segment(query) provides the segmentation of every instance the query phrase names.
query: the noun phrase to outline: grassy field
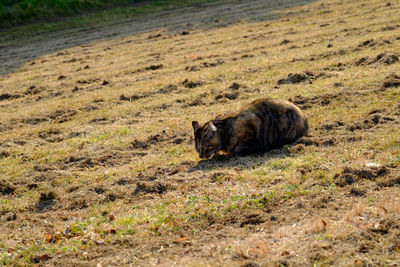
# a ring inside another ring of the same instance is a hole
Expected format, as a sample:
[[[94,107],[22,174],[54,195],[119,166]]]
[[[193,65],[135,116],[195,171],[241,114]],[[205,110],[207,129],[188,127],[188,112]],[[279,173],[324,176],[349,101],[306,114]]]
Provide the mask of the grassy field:
[[[39,57],[0,78],[0,265],[81,265],[114,266],[119,265],[150,266],[397,266],[400,261],[400,134],[400,87],[399,56],[400,46],[399,1],[368,0],[364,1],[324,0],[279,11],[279,19],[255,22],[243,20],[231,25],[207,29],[198,28],[174,33],[164,29],[84,44]],[[261,96],[288,99],[297,104],[309,118],[312,133],[294,144],[265,154],[239,158],[220,155],[208,160],[200,160],[193,148],[191,120],[206,121],[233,111]],[[237,8],[236,1],[225,1],[226,8]]]

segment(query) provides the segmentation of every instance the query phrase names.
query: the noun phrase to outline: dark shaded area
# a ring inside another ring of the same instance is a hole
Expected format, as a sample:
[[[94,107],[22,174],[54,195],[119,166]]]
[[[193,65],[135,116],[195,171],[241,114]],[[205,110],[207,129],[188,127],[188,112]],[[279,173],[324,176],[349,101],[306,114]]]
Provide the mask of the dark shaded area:
[[[38,212],[41,212],[52,209],[52,208],[56,202],[54,193],[52,192],[48,192],[50,193],[41,193],[41,195],[37,204],[36,208]]]
[[[72,0],[54,0],[50,1],[46,0],[4,0],[0,2],[0,27],[6,27],[16,25],[25,24],[37,20],[45,21],[57,19],[61,17],[74,15],[89,11],[95,11],[123,5],[128,5],[136,3],[144,2],[144,0],[78,0],[80,1]]]
[[[258,0],[240,1],[231,0],[222,2],[217,1],[209,3],[207,2],[182,8],[132,16],[112,20],[90,25],[86,24],[82,26],[73,25],[72,28],[68,29],[68,34],[65,34],[66,26],[62,25],[54,26],[54,29],[44,32],[32,33],[35,38],[30,38],[17,35],[14,40],[2,42],[0,46],[0,74],[5,74],[14,70],[23,64],[36,58],[47,54],[96,41],[107,40],[128,35],[152,31],[159,29],[167,29],[172,32],[178,32],[182,37],[186,37],[191,33],[187,30],[198,27],[207,28],[223,27],[241,20],[260,21],[275,19],[279,16],[276,11],[313,2],[313,0],[305,0],[303,3],[295,0],[283,0],[279,2]],[[11,37],[12,30],[0,30],[0,36]],[[161,34],[149,35],[149,41],[161,37]],[[36,22],[37,29],[43,28],[45,25]]]

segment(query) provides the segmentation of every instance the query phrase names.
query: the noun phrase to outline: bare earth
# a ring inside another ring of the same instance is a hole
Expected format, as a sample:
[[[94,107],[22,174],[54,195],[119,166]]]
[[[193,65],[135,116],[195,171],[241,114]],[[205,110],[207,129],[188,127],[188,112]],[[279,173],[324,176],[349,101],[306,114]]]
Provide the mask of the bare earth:
[[[114,23],[42,34],[28,40],[11,40],[0,44],[0,231],[0,265],[115,266],[399,266],[400,260],[400,21],[400,1],[355,1],[327,0],[311,2],[287,1],[231,1],[153,14]],[[208,160],[199,160],[193,145],[191,120],[203,122],[233,111],[259,97],[274,97],[292,100],[306,113],[311,125],[311,133],[294,144],[264,154],[239,158],[219,154]]]

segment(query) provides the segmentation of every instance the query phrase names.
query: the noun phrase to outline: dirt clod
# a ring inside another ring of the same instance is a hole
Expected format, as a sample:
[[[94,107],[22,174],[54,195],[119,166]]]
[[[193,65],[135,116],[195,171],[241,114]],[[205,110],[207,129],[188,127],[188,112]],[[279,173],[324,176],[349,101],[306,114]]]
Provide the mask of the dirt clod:
[[[355,182],[363,180],[363,179],[374,180],[380,177],[387,175],[390,171],[385,167],[383,166],[379,168],[375,168],[355,169],[346,167],[342,172],[342,173],[335,181],[336,184],[340,186],[344,186],[355,183]]]
[[[239,92],[231,92],[227,93],[219,94],[215,96],[215,100],[221,100],[225,99],[232,100],[236,99],[239,95]]]
[[[3,215],[0,212],[0,221],[4,222],[13,221],[17,219],[17,217],[16,213],[12,212],[8,212]]]
[[[148,146],[147,142],[140,141],[138,140],[134,140],[131,144],[134,149],[147,149],[148,147]]]
[[[359,47],[372,46],[376,44],[376,42],[372,39],[368,39],[370,40],[367,40],[359,44]]]
[[[263,215],[259,212],[254,212],[256,213],[252,213],[246,214],[242,221],[240,223],[240,227],[244,227],[246,225],[255,225],[260,224],[266,221],[266,220]]]
[[[159,64],[155,65],[151,65],[145,68],[145,70],[154,70],[161,69],[163,66],[163,64]]]
[[[199,81],[190,81],[187,79],[185,79],[182,83],[183,86],[187,88],[191,88],[189,89],[195,88],[199,86],[203,85],[203,82]]]
[[[359,66],[375,64],[381,64],[390,65],[398,62],[399,60],[398,55],[395,53],[391,53],[387,52],[389,53],[383,53],[379,54],[374,58],[368,57],[370,56],[363,57],[355,61],[354,60],[354,65]]]
[[[239,84],[235,82],[229,87],[229,89],[234,90],[238,90],[240,88],[240,84]]]
[[[41,88],[37,88],[35,85],[31,85],[24,93],[26,95],[35,95],[41,92],[42,90]]]
[[[364,196],[366,193],[366,191],[361,189],[356,188],[352,188],[349,193],[351,195],[359,197]]]
[[[161,194],[165,193],[168,189],[168,186],[158,182],[154,183],[147,183],[149,184],[143,183],[137,183],[136,188],[133,193],[133,195],[137,195],[143,193],[152,193]]]
[[[6,93],[5,94],[1,94],[0,97],[0,101],[14,99],[20,98],[22,96],[18,95],[13,95]]]
[[[290,40],[286,39],[285,39],[279,44],[281,45],[285,45],[290,43]]]
[[[281,79],[278,81],[278,85],[287,84],[295,84],[303,82],[310,79],[314,78],[314,76],[313,74],[308,72],[309,73],[290,73],[286,79]]]
[[[15,189],[14,187],[3,181],[0,181],[0,194],[3,195],[8,195],[14,193]]]
[[[0,149],[0,159],[2,159],[8,157],[10,155],[9,152],[5,151]]]
[[[56,202],[55,198],[55,194],[52,192],[48,192],[50,193],[41,193],[40,197],[36,206],[36,210],[39,212],[41,212],[52,209]]]
[[[400,76],[395,74],[390,74],[392,75],[387,76],[384,81],[383,86],[385,88],[395,87],[399,87],[400,85]]]

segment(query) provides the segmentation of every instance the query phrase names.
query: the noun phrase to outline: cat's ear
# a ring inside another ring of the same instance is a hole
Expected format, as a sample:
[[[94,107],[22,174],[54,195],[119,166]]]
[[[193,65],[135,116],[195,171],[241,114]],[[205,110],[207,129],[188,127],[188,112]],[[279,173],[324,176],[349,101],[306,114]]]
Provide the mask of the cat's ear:
[[[207,128],[211,130],[211,132],[217,132],[217,127],[211,122],[209,122],[209,127]]]
[[[192,121],[192,126],[195,131],[199,126],[199,123],[196,121]]]

